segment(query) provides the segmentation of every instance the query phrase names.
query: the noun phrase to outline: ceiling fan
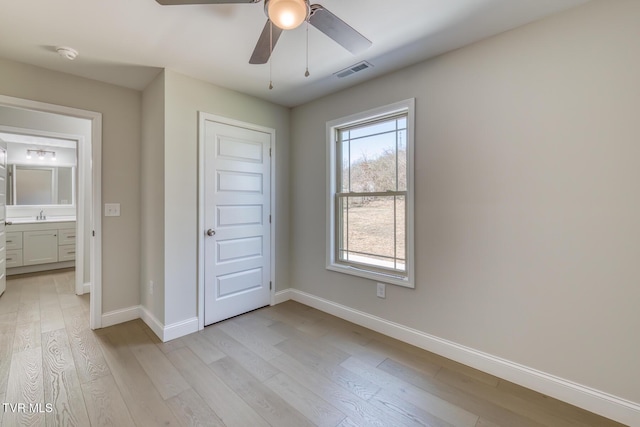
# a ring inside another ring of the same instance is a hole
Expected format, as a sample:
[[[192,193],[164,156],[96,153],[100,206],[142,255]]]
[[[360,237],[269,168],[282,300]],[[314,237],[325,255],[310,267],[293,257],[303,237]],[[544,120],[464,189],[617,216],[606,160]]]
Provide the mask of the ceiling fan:
[[[271,54],[283,30],[294,29],[306,21],[352,53],[356,54],[368,48],[372,43],[366,38],[342,20],[321,5],[317,4],[310,4],[308,0],[264,0],[264,9],[268,19],[260,36],[249,62],[251,64],[264,64],[268,62]],[[262,0],[155,0],[162,5],[215,4],[257,3]]]

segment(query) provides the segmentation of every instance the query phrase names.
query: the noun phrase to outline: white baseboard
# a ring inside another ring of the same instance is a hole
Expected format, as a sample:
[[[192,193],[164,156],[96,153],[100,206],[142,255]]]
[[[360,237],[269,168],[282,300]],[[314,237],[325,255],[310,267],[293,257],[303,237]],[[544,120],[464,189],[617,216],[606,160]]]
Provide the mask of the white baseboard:
[[[410,344],[509,381],[630,426],[640,426],[640,404],[544,372],[449,341],[397,323],[294,289],[288,289],[276,293],[276,304],[290,299],[320,310]]]
[[[91,290],[91,283],[89,282],[83,284],[83,294],[89,294]]]
[[[163,335],[161,338],[163,342],[166,342],[198,331],[198,317],[193,317],[193,318],[171,324],[164,327]]]
[[[164,325],[145,307],[141,305],[139,309],[140,318],[148,325],[157,336],[161,339],[164,333]]]
[[[101,327],[107,327],[133,320],[138,319],[139,317],[139,306],[133,306],[131,307],[112,311],[102,314],[102,318]]]
[[[289,288],[275,293],[274,304],[276,305],[286,301],[292,299],[293,295],[293,289]]]

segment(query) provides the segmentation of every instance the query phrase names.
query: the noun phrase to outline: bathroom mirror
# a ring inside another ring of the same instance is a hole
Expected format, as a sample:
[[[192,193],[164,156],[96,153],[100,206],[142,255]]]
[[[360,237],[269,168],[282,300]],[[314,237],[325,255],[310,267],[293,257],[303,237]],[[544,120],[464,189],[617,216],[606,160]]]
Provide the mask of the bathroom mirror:
[[[9,164],[8,168],[7,185],[7,205],[31,206],[36,205],[74,205],[75,185],[75,175],[73,167],[40,166],[21,165]]]

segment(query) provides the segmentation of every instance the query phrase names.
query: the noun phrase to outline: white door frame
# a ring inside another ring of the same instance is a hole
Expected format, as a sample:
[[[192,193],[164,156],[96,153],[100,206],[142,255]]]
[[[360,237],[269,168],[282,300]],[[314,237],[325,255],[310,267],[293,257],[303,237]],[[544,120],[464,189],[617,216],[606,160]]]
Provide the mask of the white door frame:
[[[86,144],[83,136],[77,135],[39,130],[19,128],[17,127],[0,125],[0,132],[36,136],[76,141],[77,159],[76,167],[78,172],[75,185],[76,193],[75,198],[76,220],[76,237],[75,290],[76,295],[82,295],[85,293],[84,280],[84,243],[85,235],[84,230],[85,222],[88,221],[84,214],[85,195],[86,183],[85,179],[89,165],[82,164],[85,158]]]
[[[0,105],[44,112],[91,120],[91,141],[87,142],[82,137],[78,142],[78,154],[88,148],[91,155],[91,164],[79,169],[85,169],[84,178],[92,190],[92,197],[91,216],[88,220],[92,222],[92,229],[95,234],[91,240],[90,249],[90,278],[91,282],[90,313],[90,325],[91,329],[101,328],[102,312],[102,281],[101,220],[101,180],[102,114],[97,112],[18,98],[0,95]],[[84,197],[78,185],[78,208],[80,204],[81,196],[84,203]],[[82,215],[78,217],[83,221],[87,220]],[[87,173],[87,169],[91,169],[91,173]],[[78,182],[84,177],[79,176]],[[81,228],[79,222],[76,227]]]
[[[276,240],[275,230],[278,219],[277,213],[275,176],[277,152],[276,145],[276,133],[275,129],[236,120],[200,111],[198,115],[199,130],[198,137],[198,254],[198,330],[204,329],[204,291],[205,287],[204,276],[204,238],[205,230],[204,217],[205,211],[204,177],[205,158],[204,154],[205,140],[205,124],[206,120],[266,133],[271,135],[271,146],[270,169],[271,180],[270,191],[271,221],[269,229],[271,234],[270,257],[270,280],[273,285],[270,291],[271,306],[275,304]]]

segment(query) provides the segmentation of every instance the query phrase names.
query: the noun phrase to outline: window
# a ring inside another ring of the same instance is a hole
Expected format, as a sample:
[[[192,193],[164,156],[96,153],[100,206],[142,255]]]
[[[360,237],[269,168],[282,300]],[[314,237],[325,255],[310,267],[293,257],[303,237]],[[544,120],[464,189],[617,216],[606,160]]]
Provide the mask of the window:
[[[328,183],[329,193],[327,235],[327,268],[332,270],[408,287],[414,287],[413,272],[413,119],[414,99],[373,110],[327,123],[329,164]]]

